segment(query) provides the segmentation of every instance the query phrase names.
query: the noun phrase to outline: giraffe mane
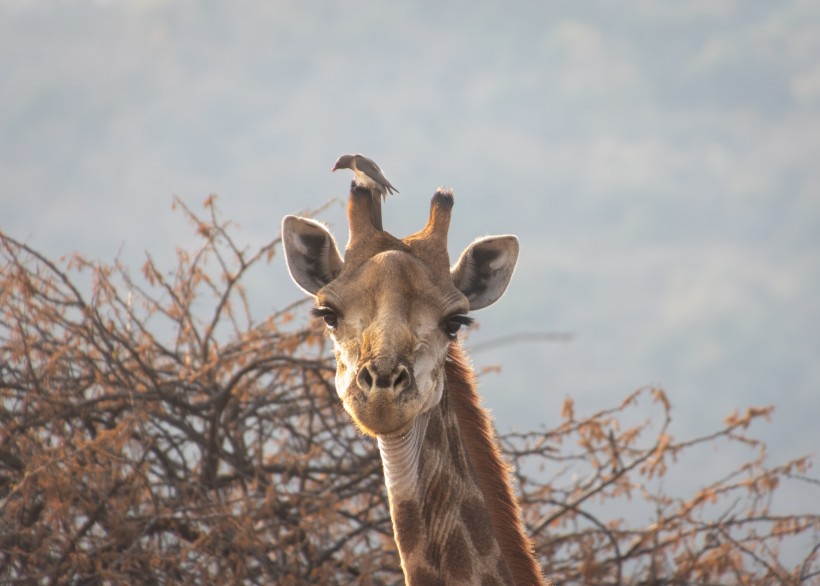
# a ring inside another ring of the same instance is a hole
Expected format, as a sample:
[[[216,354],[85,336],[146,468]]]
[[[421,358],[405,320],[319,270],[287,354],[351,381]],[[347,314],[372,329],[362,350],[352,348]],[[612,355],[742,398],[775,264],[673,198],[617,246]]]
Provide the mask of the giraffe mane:
[[[525,534],[523,522],[510,480],[511,467],[503,461],[488,412],[481,405],[476,389],[475,375],[464,352],[458,343],[452,343],[449,349],[446,367],[448,398],[456,414],[467,454],[489,511],[492,525],[503,554],[510,568],[516,584],[541,584],[543,579],[541,570],[535,558],[532,541]]]

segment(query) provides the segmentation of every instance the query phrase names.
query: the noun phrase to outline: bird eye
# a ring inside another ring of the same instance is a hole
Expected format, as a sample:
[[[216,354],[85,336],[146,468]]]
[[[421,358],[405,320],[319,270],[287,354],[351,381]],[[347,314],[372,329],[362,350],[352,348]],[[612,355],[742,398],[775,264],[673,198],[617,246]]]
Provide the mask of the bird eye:
[[[453,315],[444,322],[443,326],[446,334],[450,340],[455,340],[460,329],[464,326],[468,326],[473,323],[473,319],[465,315]]]
[[[326,306],[314,308],[311,313],[315,316],[323,319],[328,328],[332,329],[336,327],[338,323],[339,317],[337,312],[331,308]]]

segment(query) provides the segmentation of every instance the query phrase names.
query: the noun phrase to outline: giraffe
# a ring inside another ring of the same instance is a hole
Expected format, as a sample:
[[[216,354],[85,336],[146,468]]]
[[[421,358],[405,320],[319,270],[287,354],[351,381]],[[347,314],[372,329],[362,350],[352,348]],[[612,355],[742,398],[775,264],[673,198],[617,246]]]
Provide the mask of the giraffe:
[[[291,215],[283,218],[282,235],[288,270],[296,284],[315,299],[314,315],[323,319],[333,344],[337,366],[335,384],[343,406],[362,433],[376,438],[383,466],[393,528],[406,584],[413,586],[456,585],[532,585],[545,584],[530,541],[524,533],[520,510],[510,483],[510,469],[502,460],[488,412],[480,404],[473,371],[458,341],[458,330],[472,321],[466,314],[494,303],[505,291],[517,262],[519,243],[515,235],[494,236],[477,239],[465,250],[451,270],[447,247],[447,236],[454,199],[451,191],[439,187],[433,197],[426,226],[402,240],[381,229],[380,209],[375,211],[371,191],[353,182],[348,203],[349,238],[343,260],[333,236],[320,222]]]

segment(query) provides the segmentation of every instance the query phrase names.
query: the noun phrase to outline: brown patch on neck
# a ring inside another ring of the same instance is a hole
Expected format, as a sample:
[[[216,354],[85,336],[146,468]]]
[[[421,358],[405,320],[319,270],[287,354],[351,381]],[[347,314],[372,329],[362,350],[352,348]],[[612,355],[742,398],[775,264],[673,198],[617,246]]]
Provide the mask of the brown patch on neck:
[[[458,344],[451,344],[446,367],[448,397],[459,421],[464,446],[486,504],[498,543],[513,575],[516,584],[530,586],[544,583],[541,571],[534,554],[532,542],[525,534],[519,506],[510,483],[510,467],[503,462],[489,415],[481,405],[477,394],[474,373],[464,353]]]

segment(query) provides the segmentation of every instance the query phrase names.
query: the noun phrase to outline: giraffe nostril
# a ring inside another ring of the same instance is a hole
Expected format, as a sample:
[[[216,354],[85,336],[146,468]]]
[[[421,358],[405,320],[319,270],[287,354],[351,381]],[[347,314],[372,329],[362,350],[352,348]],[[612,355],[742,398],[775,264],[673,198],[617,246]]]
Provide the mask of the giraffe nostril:
[[[389,390],[395,392],[401,392],[412,386],[412,373],[404,364],[396,364],[380,369],[378,363],[370,361],[360,367],[356,377],[356,381],[360,389],[366,392],[376,389],[380,389]]]
[[[368,367],[368,365],[364,365],[359,371],[357,377],[359,386],[364,390],[369,390],[373,387],[374,381],[373,377]]]
[[[411,385],[411,378],[409,370],[403,365],[399,365],[397,374],[393,382],[393,386],[395,390],[399,391],[403,391]]]

